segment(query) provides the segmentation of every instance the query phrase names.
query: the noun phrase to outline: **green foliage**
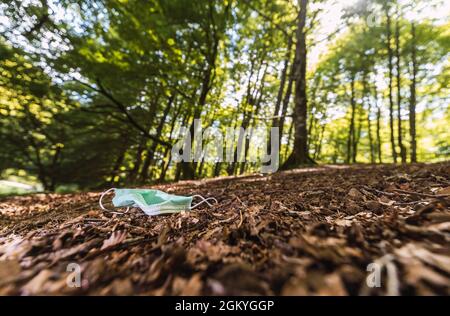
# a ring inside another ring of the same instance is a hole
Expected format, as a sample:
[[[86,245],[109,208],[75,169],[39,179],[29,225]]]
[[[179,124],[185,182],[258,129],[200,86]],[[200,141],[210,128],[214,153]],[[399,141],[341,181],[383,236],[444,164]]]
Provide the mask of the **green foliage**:
[[[186,0],[109,0],[33,1],[8,1],[0,5],[3,20],[8,21],[0,30],[0,140],[3,146],[0,152],[0,171],[12,170],[35,178],[48,190],[67,190],[178,179],[189,170],[183,165],[170,163],[170,150],[180,126],[190,126],[195,118],[202,118],[203,127],[214,126],[224,133],[226,128],[278,124],[283,128],[281,156],[285,160],[292,148],[292,124],[293,90],[289,91],[289,80],[295,75],[294,58],[298,5],[294,2],[275,0],[252,1]],[[397,16],[388,1],[365,0],[346,10],[344,30],[329,40],[327,53],[307,73],[309,154],[315,161],[337,163],[351,162],[349,148],[354,152],[354,162],[392,162],[390,147],[387,30],[387,15],[391,20],[391,48],[395,47],[395,29],[399,27],[401,122],[406,151],[410,152],[409,120],[412,82],[412,49],[416,54],[416,84],[418,160],[424,161],[449,158],[449,140],[450,24],[437,24],[429,19],[415,22],[415,38],[411,34],[412,23],[403,15]],[[190,166],[197,178],[256,171],[260,163],[239,166],[199,162]],[[308,53],[314,49],[316,28],[323,12],[320,7],[333,1],[309,1],[307,24]],[[410,12],[413,6],[403,6],[402,13]],[[396,102],[395,79],[392,93]],[[393,124],[397,126],[399,118],[395,115]],[[374,14],[374,23],[367,23]]]

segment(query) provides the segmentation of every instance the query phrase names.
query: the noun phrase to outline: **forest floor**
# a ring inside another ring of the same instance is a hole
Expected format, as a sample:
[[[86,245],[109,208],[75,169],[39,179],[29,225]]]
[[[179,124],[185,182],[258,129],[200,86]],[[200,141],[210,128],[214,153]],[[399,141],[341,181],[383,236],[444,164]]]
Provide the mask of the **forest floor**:
[[[384,165],[324,166],[291,170],[267,176],[255,175],[180,182],[152,187],[176,194],[212,196],[218,200],[218,204],[183,213],[148,217],[136,208],[122,216],[103,212],[98,207],[99,192],[71,194],[38,194],[0,199],[0,295],[72,294],[117,295],[246,295],[415,295],[450,294],[450,162],[436,164]],[[69,263],[79,264],[81,274],[81,287],[73,287],[76,278]]]

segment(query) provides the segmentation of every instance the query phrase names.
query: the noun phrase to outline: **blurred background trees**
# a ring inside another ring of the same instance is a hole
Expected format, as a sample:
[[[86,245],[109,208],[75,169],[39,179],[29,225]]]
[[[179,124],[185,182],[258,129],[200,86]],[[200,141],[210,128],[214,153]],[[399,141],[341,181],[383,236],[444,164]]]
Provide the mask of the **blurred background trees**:
[[[3,178],[38,183],[46,190],[80,189],[238,174],[259,171],[259,163],[192,162],[175,164],[171,161],[170,150],[182,125],[194,130],[194,119],[201,119],[203,128],[213,126],[225,132],[226,128],[248,128],[261,125],[280,128],[280,161],[285,168],[310,163],[384,163],[446,160],[449,155],[449,66],[450,27],[448,17],[437,14],[445,8],[445,1],[409,1],[364,0],[357,1],[307,0],[218,1],[214,0],[127,1],[123,0],[47,0],[7,1],[0,4],[0,138],[3,146],[0,152],[0,170]],[[249,155],[252,149],[247,142],[244,154]]]

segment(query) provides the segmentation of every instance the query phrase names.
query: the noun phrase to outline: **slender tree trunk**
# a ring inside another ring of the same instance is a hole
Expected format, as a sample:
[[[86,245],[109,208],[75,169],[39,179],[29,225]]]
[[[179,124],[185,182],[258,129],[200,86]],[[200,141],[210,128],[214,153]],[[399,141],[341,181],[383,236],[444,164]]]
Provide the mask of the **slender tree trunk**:
[[[174,180],[177,181],[181,179],[182,163],[180,162],[176,164],[175,169],[175,176]],[[167,170],[169,169],[170,162],[171,156],[171,152],[167,152],[166,155],[169,155],[169,158],[165,167],[164,167],[162,172],[159,178],[161,179],[165,179]],[[175,129],[175,124],[176,120],[178,117],[179,111],[181,111],[182,104],[180,104],[171,126],[170,135],[170,139],[172,139],[173,133]],[[189,122],[189,121],[191,117],[191,113],[189,112],[184,115],[184,116],[182,120],[182,126],[186,126],[187,122]]]
[[[394,115],[393,92],[393,53],[391,45],[391,19],[388,7],[386,9],[386,14],[387,22],[386,26],[387,30],[387,42],[388,60],[389,82],[389,115],[390,135],[393,159],[394,163],[397,163],[397,156],[395,140],[394,129]]]
[[[246,139],[244,139],[246,130],[250,124],[251,115],[254,111],[253,109],[255,105],[256,99],[258,92],[258,87],[255,85],[252,90],[252,80],[254,68],[254,63],[252,60],[250,71],[250,75],[247,82],[247,91],[245,96],[242,101],[243,105],[242,115],[243,115],[238,136],[238,142],[234,150],[233,162],[231,163],[230,168],[229,174],[237,175],[238,169],[238,161],[240,158],[238,152],[239,146],[243,145],[246,146]],[[266,53],[265,47],[264,49],[256,72],[256,80],[258,80],[260,75],[261,70],[263,66]],[[248,109],[250,105],[251,109]]]
[[[286,118],[288,108],[292,93],[293,84],[294,80],[295,66],[296,65],[295,61],[294,61],[291,66],[288,83],[284,97],[282,106],[281,115],[279,122],[279,131],[280,143],[281,145],[281,141],[283,134],[284,126]]]
[[[153,161],[154,157],[158,144],[159,143],[153,142],[151,147],[147,152],[147,156],[144,162],[144,164],[141,172],[140,179],[142,183],[146,181],[148,177],[149,168],[151,165]],[[164,110],[163,115],[159,123],[155,134],[159,136],[157,137],[161,137],[162,130],[164,126],[167,116],[172,106],[173,100],[174,100],[174,96],[173,95],[168,98],[168,103]]]
[[[206,26],[205,31],[208,35],[208,39],[211,41],[209,47],[208,52],[205,56],[206,62],[206,68],[203,77],[199,99],[194,111],[194,116],[190,128],[190,132],[192,136],[192,140],[191,147],[195,148],[194,130],[195,128],[195,120],[201,118],[201,114],[205,105],[206,105],[207,97],[212,87],[214,79],[220,39],[223,33],[225,32],[228,18],[230,14],[231,2],[228,2],[223,13],[223,24],[218,27],[221,29],[217,29],[218,25],[214,19],[214,14],[215,8],[213,3],[211,0],[209,3],[210,17],[211,21]],[[195,161],[193,162],[182,162],[181,165],[183,171],[182,175],[184,179],[195,179],[196,163]]]
[[[381,130],[380,126],[381,118],[381,110],[379,106],[377,106],[377,123],[376,123],[377,149],[378,160],[380,164],[383,163],[382,160],[382,151],[380,131]]]
[[[374,83],[373,88],[373,94],[375,98],[375,105],[377,110],[376,115],[376,150],[379,164],[380,163],[382,163],[382,159],[381,140],[381,108],[378,103],[378,93],[376,85]]]
[[[133,167],[128,176],[128,182],[133,183],[135,182],[138,172],[139,172],[142,161],[142,154],[144,150],[146,142],[147,142],[147,138],[143,137],[142,137],[140,141],[137,149],[135,155],[135,159]]]
[[[167,161],[166,163],[163,159],[162,166],[162,170],[158,181],[161,182],[165,180],[166,174],[168,169],[170,165],[171,158],[171,154],[170,150],[167,146],[164,153],[162,157],[167,157]],[[174,115],[171,122],[170,130],[169,139],[172,140],[174,129],[175,131],[175,125],[180,114],[182,107],[183,103],[178,101],[178,105]],[[183,122],[183,126],[185,125],[187,121],[186,117],[182,120]],[[179,168],[179,162],[177,165],[177,171]],[[178,179],[176,180],[177,182],[179,178],[178,174]]]
[[[213,175],[213,177],[217,177],[220,176],[221,166],[221,162],[216,162],[215,165]]]
[[[32,147],[35,153],[36,159],[36,164],[38,171],[38,177],[43,186],[45,191],[52,191],[51,185],[50,184],[47,180],[47,174],[44,166],[41,159],[40,150],[36,145],[36,144],[33,140],[32,143]]]
[[[123,150],[121,150],[121,151],[116,159],[115,164],[114,162],[113,168],[110,175],[111,179],[110,181],[110,185],[113,186],[116,181],[115,180],[116,177],[119,173],[120,168],[124,160],[126,151],[127,151],[125,146]]]
[[[292,38],[291,36],[288,38],[288,42],[286,56],[285,58],[283,67],[280,78],[280,84],[275,105],[274,113],[272,121],[272,127],[279,127],[280,117],[280,108],[283,98],[286,79],[289,66],[289,63],[291,59],[292,44]],[[270,140],[268,143],[270,147]]]
[[[368,136],[369,140],[370,158],[371,163],[374,164],[375,162],[374,147],[372,133],[372,129],[371,118],[370,118],[372,110],[372,106],[370,101],[367,97],[369,90],[367,86],[368,85],[367,81],[367,77],[366,73],[364,73],[363,82],[363,99],[362,97],[363,102],[367,102],[368,109],[367,110],[367,118]]]
[[[268,67],[268,63],[267,63],[264,70],[263,75],[262,74],[259,90],[259,95],[256,101],[255,107],[252,111],[252,113],[258,113],[260,109],[261,105],[262,98],[263,96],[265,79],[267,74]],[[247,156],[248,156],[249,147],[250,143],[250,140],[251,139],[247,138],[244,140],[245,144],[244,153],[244,157],[243,161],[240,166],[239,174],[243,174],[245,170]],[[256,126],[255,125],[255,121],[253,118],[253,122],[252,127]],[[251,134],[250,137],[252,136]]]
[[[315,147],[314,156],[313,155],[315,161],[317,159],[320,157],[322,147],[322,143],[325,130],[326,126],[326,125],[324,122],[321,126],[321,128],[317,142]]]
[[[282,134],[284,122],[286,113],[287,105],[285,106],[283,101],[283,97],[284,93],[289,65],[291,58],[292,47],[293,43],[292,36],[289,36],[288,40],[286,56],[280,78],[280,84],[275,105],[274,113],[272,121],[272,127],[279,127],[279,144],[281,144]],[[288,90],[292,90],[292,77],[289,73],[288,86]],[[268,152],[271,152],[271,141],[272,140],[268,139],[267,144]],[[280,112],[280,108],[283,102],[283,105]],[[285,92],[290,95],[290,91]]]
[[[417,162],[417,158],[416,131],[416,89],[417,71],[416,48],[416,31],[414,21],[411,24],[411,34],[412,38],[411,49],[412,74],[410,89],[410,94],[409,117],[410,136],[411,148],[411,162]]]
[[[352,162],[355,163],[357,162],[357,155],[359,142],[361,137],[361,133],[362,127],[363,116],[360,109],[358,112],[358,125],[356,131],[357,131],[355,136],[354,137],[353,149]]]
[[[200,119],[203,108],[206,103],[206,99],[209,92],[211,88],[211,80],[212,72],[215,66],[210,64],[209,63],[207,70],[206,70],[203,78],[201,91],[198,103],[194,111],[194,116],[191,123],[190,128],[190,134],[192,138],[191,147],[195,150],[195,141],[194,137],[195,125],[195,120]],[[186,180],[195,178],[196,162],[181,162],[182,174],[182,179]]]
[[[399,21],[400,17],[398,7],[397,9],[398,16],[396,20],[395,31],[395,42],[396,46],[395,50],[396,58],[396,70],[397,92],[397,105],[398,127],[398,142],[400,149],[400,154],[402,163],[406,163],[406,149],[403,143],[403,137],[401,111],[401,99],[402,101],[401,94],[401,77],[400,54],[400,28]]]
[[[293,137],[294,123],[292,122],[289,127],[288,134],[287,144],[285,149],[283,157],[287,160],[289,158],[288,155],[292,140]]]
[[[355,114],[356,110],[355,91],[355,74],[352,74],[350,85],[351,93],[350,97],[351,109],[351,113],[349,131],[347,141],[347,154],[346,163],[350,163],[353,156],[353,152],[355,140]]]

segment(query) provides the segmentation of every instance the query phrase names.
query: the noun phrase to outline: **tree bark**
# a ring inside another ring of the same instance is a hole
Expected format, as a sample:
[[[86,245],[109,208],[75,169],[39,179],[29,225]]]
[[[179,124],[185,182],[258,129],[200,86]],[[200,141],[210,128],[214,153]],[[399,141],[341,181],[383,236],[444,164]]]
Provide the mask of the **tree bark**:
[[[144,151],[147,138],[143,137],[142,137],[140,141],[137,149],[135,155],[135,159],[133,167],[128,176],[128,182],[133,183],[135,182],[142,163],[142,154]]]
[[[288,39],[288,42],[286,55],[281,73],[280,79],[280,83],[277,95],[272,123],[272,127],[279,127],[280,115],[280,108],[283,98],[285,85],[289,63],[291,59],[292,42],[292,38],[291,35]]]
[[[294,80],[295,66],[296,64],[295,59],[291,66],[288,83],[284,97],[282,107],[280,119],[278,125],[279,123],[279,129],[280,145],[283,134],[284,126],[286,118],[288,108],[292,93],[293,84]]]
[[[388,93],[389,101],[389,115],[390,137],[391,141],[392,153],[394,163],[397,163],[397,156],[395,140],[394,129],[394,118],[393,114],[394,110],[393,99],[393,53],[391,45],[391,20],[389,10],[386,6],[386,15],[387,21],[386,25],[387,39],[388,63],[389,79],[389,95]]]
[[[367,86],[367,77],[368,76],[364,75],[363,82],[363,103],[365,99],[367,102],[368,107],[367,114],[368,135],[369,140],[370,156],[370,160],[372,164],[375,163],[374,147],[372,133],[372,129],[370,115],[371,115],[372,107],[370,100],[367,100],[368,89]]]
[[[158,145],[158,143],[154,142],[153,142],[151,148],[147,151],[147,155],[145,160],[141,171],[140,178],[141,183],[144,183],[147,179],[150,165],[152,164],[154,157],[154,155]],[[163,114],[163,115],[158,125],[156,130],[156,134],[159,138],[161,137],[162,129],[163,129],[166,118],[172,106],[173,101],[175,97],[173,95],[168,98],[168,103],[165,108]]]
[[[417,71],[416,48],[416,31],[414,22],[411,23],[411,34],[412,38],[411,49],[412,74],[410,89],[409,119],[411,150],[411,162],[417,162],[417,156],[416,133],[416,89]]]
[[[268,63],[266,63],[264,71],[262,76],[258,93],[259,95],[256,101],[255,107],[256,108],[252,109],[252,113],[258,113],[260,109],[261,105],[262,98],[263,96],[265,79],[267,74],[268,67]],[[246,165],[246,161],[248,154],[250,142],[250,141],[249,137],[244,140],[245,144],[244,151],[244,157],[243,161],[240,166],[239,174],[243,174],[245,170]],[[255,125],[255,119],[253,119],[253,122],[252,127],[256,126]],[[247,127],[244,128],[247,129]],[[256,94],[255,97],[256,99]]]
[[[400,38],[399,11],[397,6],[397,13],[398,15],[396,20],[395,31],[395,42],[396,46],[395,50],[396,60],[396,70],[397,92],[397,100],[398,134],[398,142],[400,149],[400,155],[402,163],[406,163],[406,149],[403,143],[402,119],[401,116],[401,99],[402,101],[401,92],[401,76],[400,53]]]
[[[352,162],[355,163],[357,162],[357,155],[359,142],[361,137],[362,124],[363,118],[362,111],[361,107],[358,112],[358,124],[354,138],[352,157]]]
[[[381,108],[378,103],[378,94],[377,87],[374,83],[373,88],[373,93],[375,100],[375,105],[377,110],[376,121],[376,150],[379,164],[380,163],[382,163],[382,159],[381,140]]]
[[[306,164],[311,161],[308,155],[307,113],[306,77],[307,60],[306,35],[305,29],[307,8],[308,0],[299,0],[300,10],[297,24],[296,39],[295,64],[296,62],[295,81],[294,110],[293,116],[294,120],[294,146],[293,151],[287,161],[285,167]]]
[[[162,165],[162,170],[158,181],[161,182],[165,180],[165,177],[170,164],[171,154],[169,148],[166,147],[164,152],[163,157],[167,157],[167,162],[166,164],[163,158]],[[172,140],[174,129],[175,131],[175,125],[182,108],[182,102],[177,102],[179,103],[176,110],[171,122],[170,133],[169,137],[170,141]]]
[[[349,131],[347,141],[347,151],[346,164],[350,163],[354,155],[353,154],[354,145],[355,141],[355,114],[356,110],[355,91],[355,74],[352,74],[350,85],[351,93],[350,97],[351,109],[351,113]]]

